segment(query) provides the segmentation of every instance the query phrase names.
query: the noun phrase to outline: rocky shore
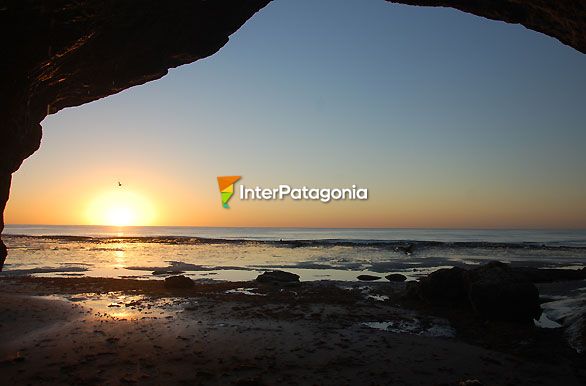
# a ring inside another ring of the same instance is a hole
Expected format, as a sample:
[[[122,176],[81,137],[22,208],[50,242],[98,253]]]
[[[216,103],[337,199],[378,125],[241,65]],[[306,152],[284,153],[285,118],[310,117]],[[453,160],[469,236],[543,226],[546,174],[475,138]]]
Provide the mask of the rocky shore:
[[[288,272],[268,272],[251,282],[192,281],[188,278],[157,280],[91,278],[5,277],[0,279],[0,371],[6,384],[91,384],[108,385],[131,384],[258,385],[380,385],[384,384],[423,385],[583,385],[586,380],[586,358],[567,342],[567,326],[556,328],[537,328],[533,319],[540,319],[545,301],[544,294],[575,288],[580,278],[569,281],[566,273],[555,272],[556,280],[540,285],[545,271],[532,276],[500,263],[470,269],[441,269],[419,281],[355,282],[303,282]]]

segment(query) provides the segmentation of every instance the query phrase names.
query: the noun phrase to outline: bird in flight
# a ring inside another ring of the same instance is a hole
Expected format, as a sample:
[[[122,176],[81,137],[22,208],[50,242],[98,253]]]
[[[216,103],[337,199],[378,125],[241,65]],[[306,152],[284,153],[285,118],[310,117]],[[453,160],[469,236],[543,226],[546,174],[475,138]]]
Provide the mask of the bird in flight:
[[[118,186],[121,187],[122,185],[120,181],[118,181]]]

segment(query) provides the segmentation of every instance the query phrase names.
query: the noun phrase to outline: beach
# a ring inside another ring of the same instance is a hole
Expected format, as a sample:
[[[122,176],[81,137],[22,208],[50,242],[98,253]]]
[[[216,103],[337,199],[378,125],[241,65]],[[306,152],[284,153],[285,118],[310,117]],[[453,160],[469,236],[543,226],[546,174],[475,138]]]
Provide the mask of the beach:
[[[515,325],[483,322],[456,309],[441,316],[431,308],[413,307],[402,300],[405,283],[303,282],[295,286],[277,286],[251,282],[196,282],[192,289],[166,289],[163,280],[136,280],[130,279],[5,277],[0,280],[0,368],[8,384],[85,384],[108,385],[131,384],[258,385],[424,385],[525,385],[550,384],[581,385],[585,380],[584,357],[566,346],[560,330],[519,327]]]
[[[84,384],[107,385],[135,384],[244,385],[580,385],[586,382],[586,271],[583,264],[586,245],[584,232],[432,230],[377,230],[139,227],[120,230],[108,227],[12,226],[3,237],[12,253],[0,277],[0,368],[7,382],[18,384]]]

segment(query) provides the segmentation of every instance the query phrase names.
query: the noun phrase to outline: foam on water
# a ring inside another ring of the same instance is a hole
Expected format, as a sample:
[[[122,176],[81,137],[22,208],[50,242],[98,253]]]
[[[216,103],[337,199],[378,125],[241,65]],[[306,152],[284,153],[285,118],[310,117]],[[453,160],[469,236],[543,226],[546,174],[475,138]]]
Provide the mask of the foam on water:
[[[7,226],[3,237],[10,251],[3,275],[28,275],[59,276],[82,275],[86,276],[152,278],[155,271],[183,272],[196,279],[204,278],[220,280],[250,280],[263,271],[273,269],[284,269],[300,275],[302,280],[343,280],[354,281],[359,274],[378,275],[392,273],[401,273],[414,280],[440,267],[463,265],[477,265],[490,259],[536,266],[550,265],[572,267],[582,267],[586,253],[586,231],[525,231],[393,229],[306,229],[284,228],[208,228],[186,227],[132,227],[122,228],[79,226]]]
[[[543,313],[542,318],[544,317],[556,324],[564,328],[567,339],[570,345],[579,353],[585,352],[586,348],[584,344],[586,340],[586,313],[586,294],[584,294],[583,288],[573,291],[573,296],[564,297],[564,298],[542,304]]]
[[[406,333],[430,337],[455,337],[456,331],[450,326],[448,322],[442,319],[421,320],[416,318],[412,318],[410,319],[405,319],[389,321],[383,321],[365,322],[364,325],[370,328],[396,333]]]

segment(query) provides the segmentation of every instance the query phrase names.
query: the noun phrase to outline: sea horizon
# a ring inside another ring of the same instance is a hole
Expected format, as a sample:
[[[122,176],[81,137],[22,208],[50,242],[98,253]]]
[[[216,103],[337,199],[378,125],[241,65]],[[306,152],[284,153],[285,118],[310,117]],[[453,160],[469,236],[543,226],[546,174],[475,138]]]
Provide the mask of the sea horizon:
[[[263,240],[269,241],[284,240],[329,240],[400,241],[473,242],[516,243],[552,243],[558,246],[586,246],[586,229],[498,228],[431,228],[327,227],[256,227],[230,226],[226,227],[216,226],[166,226],[162,225],[140,226],[75,225],[27,224],[6,224],[3,234],[7,236],[80,236],[100,238],[117,237],[163,237],[168,236],[222,239]]]
[[[499,230],[503,231],[514,230],[528,230],[561,231],[586,231],[586,228],[580,227],[537,227],[523,226],[517,227],[513,226],[499,227],[474,226],[468,227],[419,227],[403,226],[373,227],[359,226],[337,227],[317,226],[319,227],[309,226],[228,226],[206,225],[125,225],[121,226],[102,224],[64,224],[26,223],[4,223],[5,227],[31,226],[62,227],[98,227],[133,228],[154,228],[163,227],[186,228],[256,228],[260,229],[264,228],[297,229],[376,229],[393,230],[416,229],[441,230]]]

